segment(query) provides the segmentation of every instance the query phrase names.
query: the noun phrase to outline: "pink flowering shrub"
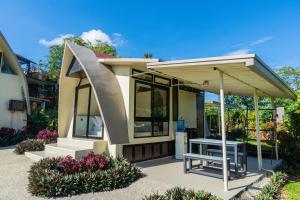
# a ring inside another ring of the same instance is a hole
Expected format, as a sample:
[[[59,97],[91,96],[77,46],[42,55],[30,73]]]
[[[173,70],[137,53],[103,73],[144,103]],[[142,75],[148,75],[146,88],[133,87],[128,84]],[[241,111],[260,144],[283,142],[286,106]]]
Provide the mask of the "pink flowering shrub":
[[[46,144],[47,143],[51,143],[56,142],[57,138],[58,138],[58,134],[56,130],[50,131],[52,130],[46,129],[42,129],[44,130],[39,131],[37,135],[37,138],[40,139],[44,140]]]
[[[101,170],[105,170],[108,164],[108,161],[105,156],[97,154],[95,154],[92,152],[90,153],[79,160],[75,160],[73,157],[69,156],[64,157],[63,159],[59,161],[58,166],[59,170],[65,174],[72,174],[81,172],[89,170],[94,171]]]
[[[87,155],[83,157],[83,159],[88,169],[90,169],[94,171],[100,169],[100,170],[104,170],[106,167],[108,163],[106,158],[103,155],[95,154],[92,152]]]

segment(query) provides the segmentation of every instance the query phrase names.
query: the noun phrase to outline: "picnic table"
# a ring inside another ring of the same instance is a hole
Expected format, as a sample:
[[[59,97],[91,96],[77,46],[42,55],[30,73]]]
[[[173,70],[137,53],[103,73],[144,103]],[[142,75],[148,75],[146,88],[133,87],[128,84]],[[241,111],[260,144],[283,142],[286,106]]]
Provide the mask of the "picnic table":
[[[235,174],[237,174],[240,172],[246,173],[247,167],[246,143],[245,142],[237,141],[233,141],[227,140],[226,143],[226,147],[232,147],[234,151],[227,151],[227,153],[232,154],[234,159],[233,160]],[[196,138],[194,139],[190,139],[189,142],[190,143],[189,148],[189,153],[192,153],[192,145],[199,145],[199,154],[204,155],[205,152],[203,146],[205,145],[221,147],[222,145],[222,140],[211,139],[203,138]],[[240,156],[242,156],[243,161],[244,161],[242,166],[241,167],[242,171],[239,171],[238,158]],[[220,149],[211,149],[214,150],[210,152],[217,152],[222,155],[222,150]]]

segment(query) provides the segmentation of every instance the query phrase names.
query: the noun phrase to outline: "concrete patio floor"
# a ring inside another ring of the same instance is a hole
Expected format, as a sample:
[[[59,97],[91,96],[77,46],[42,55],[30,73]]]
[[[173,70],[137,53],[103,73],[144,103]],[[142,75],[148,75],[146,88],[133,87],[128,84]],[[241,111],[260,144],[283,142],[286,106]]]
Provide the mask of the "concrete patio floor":
[[[138,166],[142,167],[142,171],[146,174],[149,179],[158,181],[169,185],[178,186],[189,188],[196,190],[204,190],[211,193],[216,195],[224,199],[230,199],[234,197],[242,191],[248,186],[255,182],[264,176],[264,174],[258,172],[257,168],[257,158],[253,157],[248,157],[248,171],[246,176],[242,176],[239,178],[234,178],[229,181],[229,191],[224,193],[223,186],[223,181],[222,179],[191,173],[187,174],[183,173],[183,162],[172,158],[166,158],[150,161],[143,162],[138,164]],[[279,165],[281,161],[272,160],[272,166],[270,160],[271,159],[263,159],[263,167],[268,170],[272,170]]]
[[[131,184],[129,187],[108,192],[101,192],[78,195],[59,199],[64,199],[81,200],[85,199],[94,200],[94,199],[109,200],[115,199],[122,200],[134,199],[135,200],[140,200],[145,196],[156,192],[161,193],[175,186],[181,186],[198,190],[205,190],[221,197],[221,198],[228,199],[234,196],[238,193],[246,188],[250,184],[260,178],[263,174],[256,173],[257,163],[255,158],[248,158],[248,164],[249,172],[245,178],[231,180],[229,183],[229,192],[227,193],[223,192],[223,183],[221,179],[214,178],[195,174],[183,174],[183,162],[170,158],[156,159],[136,164],[141,167],[144,175],[146,176]],[[41,199],[46,199],[31,196],[31,194],[27,192],[28,177],[28,171],[33,162],[28,158],[23,155],[17,155],[13,153],[14,147],[9,147],[7,148],[0,148],[0,199],[6,200]],[[264,158],[264,168],[271,169],[279,162],[273,161],[273,166],[270,166],[270,161]]]

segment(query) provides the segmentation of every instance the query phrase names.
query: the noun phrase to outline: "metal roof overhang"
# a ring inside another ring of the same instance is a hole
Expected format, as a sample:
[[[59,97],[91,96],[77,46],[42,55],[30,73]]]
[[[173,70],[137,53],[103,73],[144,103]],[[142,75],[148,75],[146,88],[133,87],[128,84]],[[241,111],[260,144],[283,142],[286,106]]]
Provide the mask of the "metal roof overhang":
[[[255,87],[258,91],[258,95],[263,97],[284,98],[296,99],[295,93],[290,89],[288,85],[279,78],[259,57],[254,54],[247,54],[245,55],[216,57],[197,59],[182,60],[148,63],[147,66],[149,70],[153,70],[178,79],[184,81],[185,84],[191,84],[191,86],[207,91],[215,93],[219,93],[220,84],[219,71],[224,72],[224,91],[225,95],[249,96],[253,96]],[[204,81],[208,81],[208,85],[203,84]]]

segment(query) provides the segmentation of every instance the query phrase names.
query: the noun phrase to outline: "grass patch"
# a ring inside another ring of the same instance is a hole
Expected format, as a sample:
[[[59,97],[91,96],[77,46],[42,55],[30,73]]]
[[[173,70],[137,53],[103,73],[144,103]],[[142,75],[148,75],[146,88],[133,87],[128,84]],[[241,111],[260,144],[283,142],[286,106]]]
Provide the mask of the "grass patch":
[[[289,178],[288,182],[284,187],[282,191],[282,196],[286,197],[290,200],[298,200],[300,195],[300,166],[299,166],[294,170],[296,171],[291,172],[289,175],[290,178]]]
[[[262,188],[261,193],[257,196],[254,197],[253,200],[271,200],[278,199],[278,198],[280,195],[280,191],[283,185],[286,183],[287,179],[287,174],[280,172],[275,172],[270,178],[270,182]]]

